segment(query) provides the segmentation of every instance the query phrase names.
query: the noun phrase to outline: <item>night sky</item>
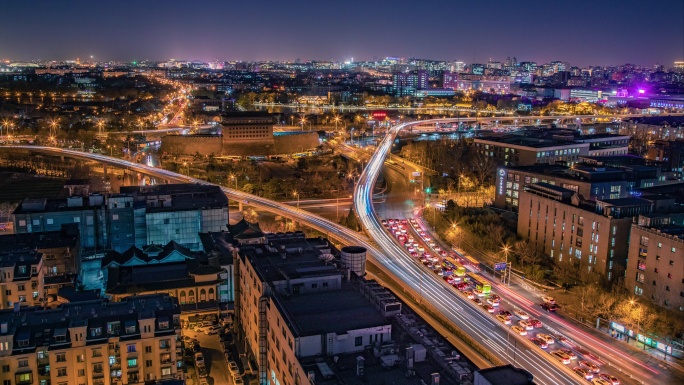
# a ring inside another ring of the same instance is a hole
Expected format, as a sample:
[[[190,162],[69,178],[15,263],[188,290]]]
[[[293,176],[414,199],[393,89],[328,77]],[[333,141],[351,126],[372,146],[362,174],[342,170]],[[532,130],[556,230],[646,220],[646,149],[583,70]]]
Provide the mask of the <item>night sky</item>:
[[[4,0],[0,9],[0,59],[28,60],[88,58],[91,54],[98,60],[163,60],[171,58],[206,60],[287,60],[302,59],[367,60],[389,56],[485,62],[489,59],[504,61],[507,56],[516,56],[519,61],[536,61],[541,63],[557,60],[569,61],[573,65],[601,65],[631,63],[644,65],[663,64],[669,68],[675,60],[684,60],[684,0],[519,0],[513,1],[491,0],[429,0],[425,1],[407,0],[381,1],[369,0],[314,1],[304,0],[206,0],[198,1],[180,0],[59,1]]]

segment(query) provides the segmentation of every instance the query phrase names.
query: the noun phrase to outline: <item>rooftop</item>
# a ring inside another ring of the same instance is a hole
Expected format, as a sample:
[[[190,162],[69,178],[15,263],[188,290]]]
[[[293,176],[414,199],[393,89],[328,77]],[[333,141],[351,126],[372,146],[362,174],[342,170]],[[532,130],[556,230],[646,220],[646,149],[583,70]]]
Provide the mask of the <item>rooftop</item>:
[[[334,332],[339,335],[344,334],[348,331],[381,326],[390,323],[380,313],[361,293],[358,289],[345,282],[341,290],[334,290],[288,296],[289,297],[280,296],[281,303],[294,321],[296,330],[300,336],[323,334]]]

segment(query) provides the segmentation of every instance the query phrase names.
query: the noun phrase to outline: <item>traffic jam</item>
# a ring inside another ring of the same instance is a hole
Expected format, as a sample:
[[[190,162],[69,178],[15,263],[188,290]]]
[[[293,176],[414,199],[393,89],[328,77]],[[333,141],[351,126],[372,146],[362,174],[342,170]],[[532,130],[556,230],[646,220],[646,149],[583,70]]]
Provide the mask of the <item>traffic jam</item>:
[[[490,282],[472,270],[479,270],[476,266],[469,271],[466,267],[467,261],[458,253],[441,248],[420,225],[414,217],[409,219],[389,219],[380,221],[412,257],[419,261],[428,269],[443,279],[468,299],[472,301],[508,328],[510,332],[524,336],[539,348],[547,352],[560,363],[570,366],[577,375],[592,384],[605,385],[617,385],[621,382],[615,377],[607,373],[602,373],[600,367],[603,363],[598,357],[574,344],[571,340],[559,334],[546,331],[542,322],[531,317],[527,312],[517,309],[510,311],[503,309],[500,296],[493,292]],[[548,312],[556,312],[557,306],[553,297],[544,296],[540,308]]]

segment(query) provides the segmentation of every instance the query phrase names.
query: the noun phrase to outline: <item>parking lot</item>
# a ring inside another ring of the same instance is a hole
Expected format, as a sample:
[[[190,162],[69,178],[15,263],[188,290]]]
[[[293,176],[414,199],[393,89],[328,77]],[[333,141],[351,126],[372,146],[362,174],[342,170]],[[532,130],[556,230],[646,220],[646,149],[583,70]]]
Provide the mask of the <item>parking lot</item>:
[[[187,336],[198,340],[203,354],[208,374],[207,382],[211,385],[233,385],[233,381],[229,371],[228,366],[218,334],[211,335],[207,335],[201,332],[197,332],[191,329],[183,329],[182,336]],[[191,377],[194,385],[198,383],[198,379],[195,372],[191,371],[194,373]]]

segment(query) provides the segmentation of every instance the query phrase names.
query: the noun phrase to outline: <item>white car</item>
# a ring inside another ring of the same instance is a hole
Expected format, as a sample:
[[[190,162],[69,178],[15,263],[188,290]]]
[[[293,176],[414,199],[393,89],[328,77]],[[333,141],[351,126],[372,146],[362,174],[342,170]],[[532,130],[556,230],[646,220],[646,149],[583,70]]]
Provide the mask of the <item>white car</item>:
[[[524,320],[528,320],[529,318],[529,314],[521,310],[515,310],[514,313],[515,315]]]
[[[511,327],[511,330],[520,335],[527,335],[527,331],[523,327],[515,325]]]
[[[542,299],[543,302],[546,303],[551,304],[555,304],[556,302],[554,298],[549,296],[543,296]]]
[[[195,359],[195,363],[197,366],[201,366],[204,365],[204,358],[202,353],[200,352],[196,353],[195,353],[194,357]]]
[[[552,344],[556,341],[549,335],[540,333],[538,335],[537,333],[537,338],[538,338],[542,340],[548,344]]]
[[[533,328],[533,326],[528,322],[524,320],[520,320],[518,323],[518,325],[526,330],[532,330]]]
[[[486,302],[489,304],[493,306],[499,306],[499,302],[492,299],[493,298],[488,298],[487,297]]]

